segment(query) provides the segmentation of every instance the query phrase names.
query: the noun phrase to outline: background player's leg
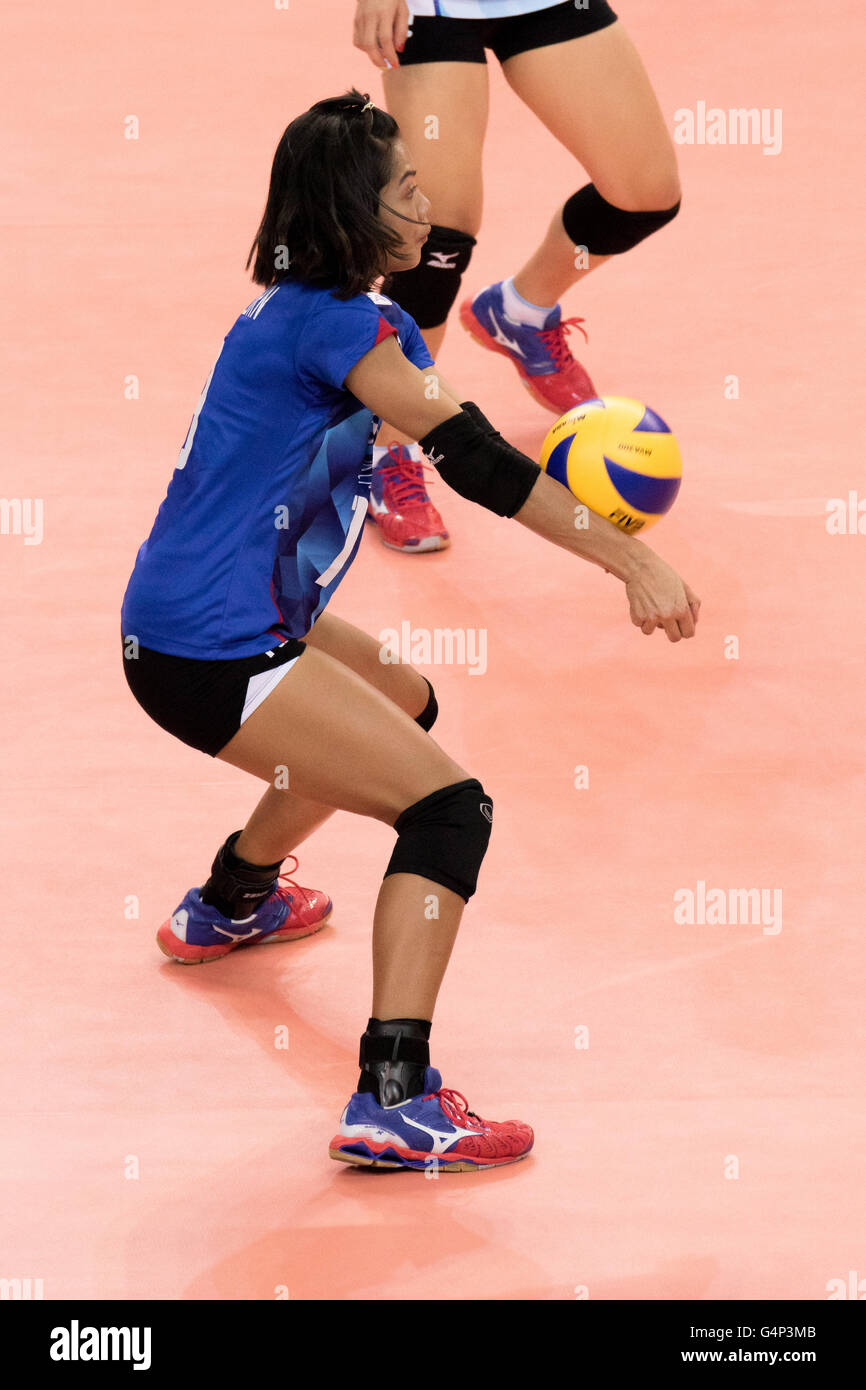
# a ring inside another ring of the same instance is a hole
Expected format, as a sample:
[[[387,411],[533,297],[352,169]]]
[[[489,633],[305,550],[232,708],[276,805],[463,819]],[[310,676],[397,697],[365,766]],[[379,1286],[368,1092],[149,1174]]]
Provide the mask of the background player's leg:
[[[486,62],[433,62],[409,65],[383,73],[383,86],[387,108],[398,124],[418,172],[418,185],[431,203],[432,222],[476,237],[480,228],[482,212],[482,153],[488,118],[489,82]]]
[[[376,818],[392,826],[401,813],[434,792],[466,780],[467,774],[392,701],[342,664],[311,646],[218,756],[222,759],[270,782],[277,766],[287,767],[292,792],[307,801]],[[396,873],[382,883],[374,924],[374,1017],[430,1019],[462,914],[464,899],[441,884],[413,873]],[[431,920],[427,909],[431,895],[435,896],[438,916]]]
[[[383,73],[383,84],[387,109],[397,122],[418,171],[418,184],[430,201],[433,223],[477,237],[482,217],[482,153],[488,118],[489,84],[487,64],[466,62],[434,62],[409,65]],[[432,357],[436,360],[445,336],[446,321],[421,330]],[[380,443],[410,443],[409,437],[384,422],[379,437]]]
[[[398,707],[415,719],[427,705],[429,689],[424,678],[410,665],[385,663],[380,661],[381,644],[353,625],[329,613],[323,613],[304,640],[349,668],[385,695]],[[332,814],[334,808],[296,795],[288,788],[271,784],[256,807],[234,846],[236,854],[253,864],[271,864],[286,857]]]
[[[601,196],[617,208],[631,212],[671,208],[681,198],[675,152],[658,101],[639,55],[620,21],[590,35],[515,55],[503,63],[503,71],[511,87],[584,168]],[[575,245],[564,229],[561,209],[554,216],[543,243],[514,277],[515,290],[534,305],[554,305],[570,286],[610,257],[590,256],[587,268],[575,267]]]
[[[383,74],[386,106],[397,121],[418,172],[418,184],[431,203],[432,230],[417,268],[395,276],[389,292],[418,322],[432,358],[436,361],[445,335],[446,321],[482,219],[482,151],[488,116],[488,75],[486,61],[411,63]],[[439,551],[451,543],[448,529],[427,490],[419,444],[384,420],[375,447],[369,518],[376,524],[384,544],[405,554]]]

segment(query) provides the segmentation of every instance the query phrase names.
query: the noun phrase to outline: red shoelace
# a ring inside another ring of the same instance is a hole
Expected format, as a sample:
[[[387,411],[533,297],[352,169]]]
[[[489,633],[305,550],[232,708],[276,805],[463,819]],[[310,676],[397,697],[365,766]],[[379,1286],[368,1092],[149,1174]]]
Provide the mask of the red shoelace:
[[[303,897],[308,907],[310,906],[310,901],[309,890],[305,889],[289,876],[289,872],[282,870],[278,877],[277,891],[284,887],[289,889],[293,897],[299,896]],[[293,859],[293,866],[290,873],[298,872],[299,862],[296,856],[290,855],[286,857]]]
[[[381,467],[383,483],[390,488],[389,504],[394,504],[394,509],[401,511],[410,508],[423,505],[430,501],[425,484],[425,474],[432,476],[434,471],[421,461],[399,456],[400,446],[393,443],[388,446],[388,453],[395,462]]]
[[[464,1127],[467,1120],[473,1121],[480,1126],[485,1126],[486,1122],[468,1109],[468,1101],[462,1094],[450,1088],[441,1088],[440,1090],[423,1097],[423,1099],[438,1098],[448,1119],[460,1127]]]
[[[563,320],[554,327],[540,331],[539,335],[551,355],[554,371],[561,371],[566,370],[574,364],[574,360],[567,342],[567,336],[574,327],[578,328],[588,343],[588,334],[582,326],[586,319],[573,317]]]

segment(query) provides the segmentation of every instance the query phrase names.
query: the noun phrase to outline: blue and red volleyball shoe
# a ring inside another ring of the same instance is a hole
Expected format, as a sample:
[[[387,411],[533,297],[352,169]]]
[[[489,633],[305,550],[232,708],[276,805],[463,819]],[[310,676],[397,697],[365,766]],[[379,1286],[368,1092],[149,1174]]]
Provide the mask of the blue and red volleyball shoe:
[[[582,319],[574,317],[563,320],[558,304],[550,312],[542,329],[509,318],[505,312],[501,282],[497,282],[461,304],[459,314],[461,324],[481,346],[504,355],[514,363],[524,385],[540,404],[560,415],[597,393],[588,373],[572,355],[566,337],[575,326],[587,338]]]
[[[331,1142],[329,1152],[331,1159],[362,1166],[458,1172],[501,1166],[524,1159],[533,1147],[534,1137],[531,1127],[518,1121],[493,1122],[484,1120],[469,1110],[463,1094],[443,1087],[440,1071],[428,1065],[425,1072],[423,1093],[393,1107],[382,1107],[372,1093],[353,1093],[342,1115],[339,1132]]]
[[[250,917],[240,920],[226,918],[214,907],[202,902],[198,886],[190,889],[169,920],[162,924],[157,933],[157,943],[164,954],[183,964],[204,963],[221,958],[237,948],[249,945],[286,942],[303,938],[319,931],[326,923],[332,911],[332,903],[328,895],[316,889],[303,888],[283,873],[279,877],[276,889]]]
[[[439,512],[431,501],[426,488],[423,459],[417,445],[409,447],[392,442],[383,452],[375,451],[368,516],[380,529],[383,542],[387,547],[407,553],[423,553],[444,549],[450,545],[450,537]]]

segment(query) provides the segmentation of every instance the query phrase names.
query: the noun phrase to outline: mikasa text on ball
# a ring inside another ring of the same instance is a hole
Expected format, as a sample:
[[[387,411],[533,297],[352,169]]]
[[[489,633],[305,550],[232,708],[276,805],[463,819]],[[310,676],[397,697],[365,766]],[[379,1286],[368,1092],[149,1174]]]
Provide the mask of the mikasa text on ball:
[[[558,419],[545,437],[539,465],[570,490],[579,501],[631,534],[652,525],[672,507],[681,484],[681,457],[677,441],[663,419],[639,401],[625,397],[607,396],[584,401]]]

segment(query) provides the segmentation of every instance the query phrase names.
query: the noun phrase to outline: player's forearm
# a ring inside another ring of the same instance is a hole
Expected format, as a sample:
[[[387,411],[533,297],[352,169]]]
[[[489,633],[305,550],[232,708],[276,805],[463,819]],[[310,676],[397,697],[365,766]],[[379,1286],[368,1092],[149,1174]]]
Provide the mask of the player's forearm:
[[[654,558],[654,552],[576,500],[570,491],[541,470],[539,466],[506,441],[473,402],[463,402],[462,409],[480,430],[496,454],[495,469],[497,477],[503,480],[512,469],[523,478],[522,503],[506,513],[546,539],[603,568],[626,582],[645,564]]]
[[[420,440],[422,446],[445,480],[461,494],[500,515],[513,517],[546,539],[602,567],[626,582],[653,557],[653,551],[577,502],[569,490],[543,472],[536,463],[504,440],[474,403],[464,401],[460,414],[441,424]]]
[[[514,519],[551,542],[605,569],[625,582],[636,575],[653,553],[643,543],[576,501],[571,492],[545,473],[541,472],[521,509],[515,513]]]
[[[616,575],[626,586],[632,622],[647,635],[662,626],[671,642],[694,635],[700,600],[670,567],[650,548],[576,502],[569,490],[543,472],[530,458],[506,442],[473,402],[465,402],[456,414],[439,424],[420,440],[421,446],[444,479],[462,495],[501,516],[512,517],[546,539]]]

